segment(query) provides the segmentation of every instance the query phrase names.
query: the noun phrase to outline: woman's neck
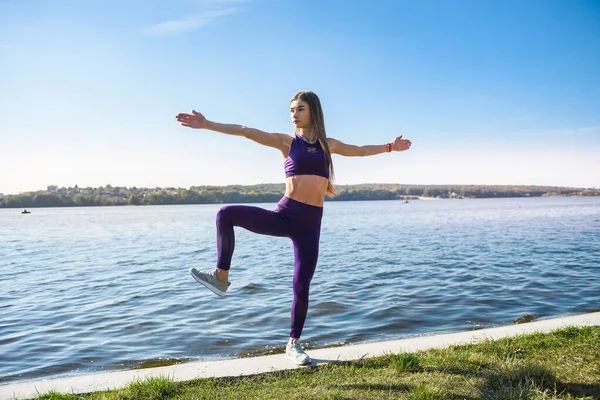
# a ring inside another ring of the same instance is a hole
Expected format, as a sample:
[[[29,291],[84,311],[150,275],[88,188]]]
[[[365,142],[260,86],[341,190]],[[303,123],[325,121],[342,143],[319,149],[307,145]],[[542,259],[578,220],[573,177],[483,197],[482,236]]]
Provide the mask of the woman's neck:
[[[317,138],[315,134],[311,129],[307,128],[298,128],[296,131],[297,134],[301,136],[307,141],[312,142],[316,142]]]

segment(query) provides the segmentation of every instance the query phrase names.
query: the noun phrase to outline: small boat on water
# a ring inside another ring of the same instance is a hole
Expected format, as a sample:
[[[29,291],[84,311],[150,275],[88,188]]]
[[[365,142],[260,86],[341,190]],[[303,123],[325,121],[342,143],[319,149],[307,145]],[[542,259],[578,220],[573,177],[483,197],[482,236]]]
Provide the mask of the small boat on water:
[[[31,212],[26,210],[25,208],[21,213],[22,214],[30,214]]]

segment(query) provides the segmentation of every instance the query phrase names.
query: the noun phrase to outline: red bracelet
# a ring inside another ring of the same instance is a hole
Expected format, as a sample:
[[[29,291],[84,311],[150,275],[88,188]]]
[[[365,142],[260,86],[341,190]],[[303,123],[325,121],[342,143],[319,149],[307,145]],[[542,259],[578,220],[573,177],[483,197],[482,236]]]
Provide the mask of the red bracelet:
[[[386,152],[391,152],[392,150],[392,143],[388,143],[384,146],[386,146]]]

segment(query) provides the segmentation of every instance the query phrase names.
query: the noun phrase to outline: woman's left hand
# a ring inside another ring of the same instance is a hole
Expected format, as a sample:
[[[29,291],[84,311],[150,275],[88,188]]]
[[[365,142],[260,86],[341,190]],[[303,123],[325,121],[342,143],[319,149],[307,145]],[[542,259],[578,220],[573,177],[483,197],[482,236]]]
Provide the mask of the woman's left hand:
[[[395,151],[404,151],[410,149],[411,145],[412,144],[410,140],[406,139],[402,139],[402,135],[401,135],[397,137],[396,137],[392,143],[392,150]]]

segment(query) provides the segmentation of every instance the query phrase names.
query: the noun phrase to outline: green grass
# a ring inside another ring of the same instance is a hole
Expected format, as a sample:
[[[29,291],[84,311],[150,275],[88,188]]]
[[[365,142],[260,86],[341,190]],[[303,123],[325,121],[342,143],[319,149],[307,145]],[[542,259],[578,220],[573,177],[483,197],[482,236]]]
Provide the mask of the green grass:
[[[564,328],[549,334],[535,334],[414,353],[395,354],[352,362],[333,363],[318,367],[284,371],[241,378],[199,379],[178,384],[167,378],[155,378],[140,382],[134,382],[122,390],[101,392],[81,395],[50,393],[37,398],[46,400],[113,399],[131,400],[174,399],[278,399],[394,399],[417,400],[475,399],[496,400],[529,399],[533,400],[560,399],[600,399],[600,327]]]

